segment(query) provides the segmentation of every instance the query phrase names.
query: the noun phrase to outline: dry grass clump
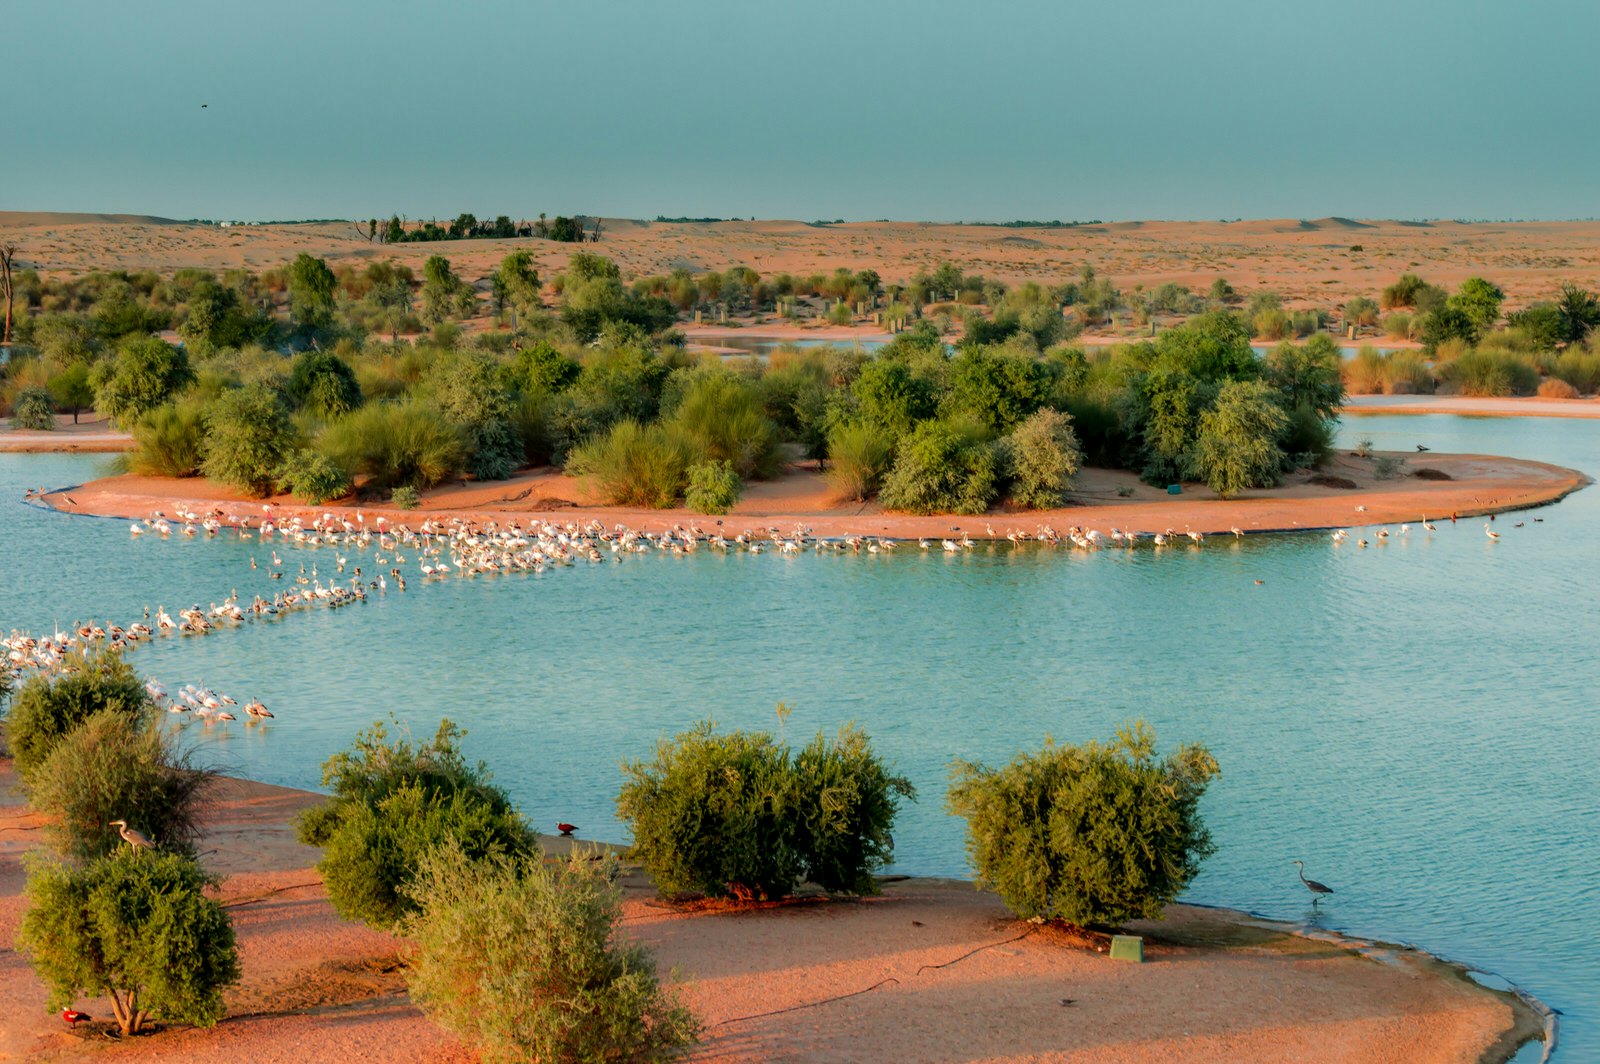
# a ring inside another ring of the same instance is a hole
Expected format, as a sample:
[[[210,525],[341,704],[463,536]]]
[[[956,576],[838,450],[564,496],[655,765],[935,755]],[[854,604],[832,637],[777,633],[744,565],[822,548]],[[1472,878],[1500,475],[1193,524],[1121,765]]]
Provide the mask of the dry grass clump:
[[[1549,377],[1542,381],[1537,390],[1537,395],[1542,398],[1567,399],[1574,399],[1579,398],[1579,391],[1566,381],[1556,377]]]

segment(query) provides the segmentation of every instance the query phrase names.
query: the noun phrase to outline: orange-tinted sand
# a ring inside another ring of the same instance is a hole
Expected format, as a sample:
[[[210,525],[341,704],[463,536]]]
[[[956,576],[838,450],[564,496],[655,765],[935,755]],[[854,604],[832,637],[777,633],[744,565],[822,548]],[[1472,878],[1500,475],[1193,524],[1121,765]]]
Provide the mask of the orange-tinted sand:
[[[1353,491],[1317,485],[1305,473],[1294,474],[1283,486],[1222,501],[1204,487],[1189,485],[1177,497],[1143,484],[1131,473],[1094,469],[1081,473],[1069,507],[1050,511],[993,512],[983,516],[916,516],[884,512],[878,504],[839,504],[831,500],[825,480],[812,469],[794,470],[778,480],[752,483],[734,512],[720,519],[682,509],[644,510],[595,505],[587,484],[554,470],[524,472],[507,481],[459,484],[430,491],[419,511],[398,511],[385,504],[359,506],[367,515],[386,514],[394,523],[457,515],[477,520],[594,520],[648,531],[693,524],[730,533],[778,528],[786,534],[801,525],[817,536],[861,535],[903,539],[938,538],[965,533],[976,539],[1004,537],[1012,529],[1032,535],[1047,524],[1060,533],[1075,525],[1086,529],[1226,533],[1235,526],[1246,532],[1385,524],[1501,512],[1551,502],[1590,483],[1580,472],[1547,464],[1493,456],[1429,454],[1405,454],[1407,473],[1423,468],[1442,471],[1453,479],[1438,482],[1409,476],[1377,481],[1371,460],[1342,455],[1319,474],[1346,478],[1358,485]],[[171,515],[174,504],[259,519],[263,504],[201,479],[178,480],[124,475],[45,495],[44,502],[63,511],[142,519],[161,509]],[[274,515],[312,515],[354,507],[350,502],[310,508],[286,496],[270,500]]]
[[[706,1023],[705,1040],[688,1059],[707,1064],[820,1061],[1278,1061],[1449,1062],[1505,1059],[1513,1045],[1541,1030],[1537,1015],[1515,998],[1481,988],[1448,967],[1411,950],[1294,936],[1286,928],[1225,911],[1173,906],[1165,922],[1134,927],[1148,938],[1144,965],[1116,963],[1049,930],[1012,920],[994,897],[962,882],[912,879],[888,883],[883,897],[859,902],[818,900],[764,909],[685,911],[658,903],[646,878],[635,869],[625,876],[624,932],[655,949],[662,971],[677,970],[685,1000]],[[303,792],[230,779],[215,796],[205,861],[219,873],[239,938],[244,982],[228,995],[230,1017],[213,1030],[175,1030],[114,1047],[93,1029],[70,1033],[44,1006],[46,994],[19,953],[0,954],[0,1059],[83,1060],[115,1049],[115,1059],[206,1062],[465,1061],[473,1058],[410,1005],[396,964],[404,943],[336,918],[313,867],[318,853],[295,842],[288,820],[319,798]],[[9,763],[0,764],[0,934],[10,941],[25,907],[20,855],[40,845],[39,819],[19,804]],[[75,1003],[97,1017],[110,1016],[104,1000]]]

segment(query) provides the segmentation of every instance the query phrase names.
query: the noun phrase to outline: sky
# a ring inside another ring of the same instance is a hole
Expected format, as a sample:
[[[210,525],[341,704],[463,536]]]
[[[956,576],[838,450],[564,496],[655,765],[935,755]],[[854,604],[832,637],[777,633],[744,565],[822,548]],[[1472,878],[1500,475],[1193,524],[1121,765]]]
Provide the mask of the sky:
[[[1592,106],[1600,99],[1600,5],[1590,0],[1343,0],[1224,0],[728,2],[721,0],[481,0],[465,5],[409,0],[137,0],[7,0],[0,8],[7,100],[0,114],[0,209],[117,212],[224,219],[553,214],[910,220],[1315,218],[1324,216],[1497,219],[1594,217],[1600,156]]]

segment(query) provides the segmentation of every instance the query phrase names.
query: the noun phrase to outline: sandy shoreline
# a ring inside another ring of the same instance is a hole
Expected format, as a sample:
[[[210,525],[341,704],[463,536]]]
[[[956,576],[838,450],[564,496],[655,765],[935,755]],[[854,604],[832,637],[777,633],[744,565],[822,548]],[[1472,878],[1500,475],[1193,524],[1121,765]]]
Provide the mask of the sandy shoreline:
[[[1319,935],[1226,910],[1173,906],[1166,921],[1132,928],[1147,937],[1145,965],[1126,965],[1063,941],[1057,932],[1012,920],[994,897],[958,880],[893,879],[881,898],[857,901],[812,899],[788,906],[691,912],[659,904],[641,872],[625,875],[624,931],[655,949],[661,969],[681,972],[683,994],[708,1027],[695,1062],[939,1060],[1028,1061],[1137,1061],[1215,1059],[1238,1061],[1501,1061],[1544,1030],[1539,1012],[1514,995],[1478,986],[1457,968],[1413,949]],[[226,1062],[323,1060],[466,1061],[471,1056],[411,1006],[395,964],[403,943],[336,918],[312,866],[318,854],[294,840],[290,819],[322,796],[243,780],[225,780],[214,798],[205,849],[237,926],[245,979],[229,996],[229,1018],[212,1031],[173,1031],[118,1048],[120,1058]],[[106,1048],[99,1036],[69,1033],[43,1006],[45,992],[19,955],[0,953],[0,992],[11,1005],[0,1019],[0,1059],[86,1060]],[[0,933],[14,934],[23,906],[20,854],[39,845],[38,821],[15,797],[10,763],[0,763]],[[78,1002],[91,1014],[103,1015],[105,1002]]]
[[[1176,496],[1140,483],[1132,473],[1089,468],[1080,475],[1069,506],[1051,511],[992,512],[978,516],[887,514],[874,503],[840,506],[830,501],[825,483],[814,470],[795,470],[775,480],[750,484],[735,511],[720,519],[682,509],[648,510],[594,505],[584,483],[552,469],[526,471],[506,481],[461,483],[431,490],[418,510],[402,511],[386,505],[343,501],[313,508],[285,496],[253,501],[208,481],[119,475],[44,493],[38,501],[63,512],[138,520],[182,506],[258,523],[267,504],[276,518],[356,511],[400,523],[454,517],[475,521],[595,521],[652,532],[691,524],[729,534],[805,527],[816,537],[862,536],[901,540],[928,539],[936,550],[942,538],[1001,539],[1013,531],[1034,535],[1047,524],[1061,533],[1074,526],[1108,533],[1111,528],[1220,534],[1296,531],[1389,524],[1506,512],[1552,503],[1592,482],[1584,473],[1544,463],[1502,457],[1430,453],[1402,455],[1411,470],[1426,468],[1444,473],[1448,480],[1424,480],[1409,475],[1377,481],[1372,461],[1342,454],[1317,475],[1346,478],[1355,488],[1327,487],[1300,473],[1280,487],[1223,500],[1194,485]]]

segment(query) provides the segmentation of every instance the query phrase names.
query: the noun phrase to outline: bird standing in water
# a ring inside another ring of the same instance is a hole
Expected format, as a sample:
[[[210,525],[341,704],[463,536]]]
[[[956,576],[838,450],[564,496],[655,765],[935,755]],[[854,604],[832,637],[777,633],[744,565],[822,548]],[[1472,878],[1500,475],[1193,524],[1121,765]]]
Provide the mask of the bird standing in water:
[[[576,825],[564,822],[558,822],[557,827],[562,837],[572,837],[574,832],[578,829]]]
[[[1303,869],[1303,861],[1296,859],[1293,863],[1298,867],[1301,881],[1313,895],[1313,905],[1316,906],[1322,895],[1334,893],[1333,889],[1318,881],[1306,878]]]

